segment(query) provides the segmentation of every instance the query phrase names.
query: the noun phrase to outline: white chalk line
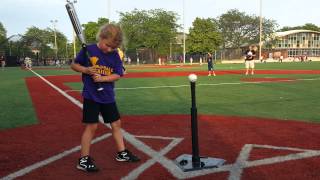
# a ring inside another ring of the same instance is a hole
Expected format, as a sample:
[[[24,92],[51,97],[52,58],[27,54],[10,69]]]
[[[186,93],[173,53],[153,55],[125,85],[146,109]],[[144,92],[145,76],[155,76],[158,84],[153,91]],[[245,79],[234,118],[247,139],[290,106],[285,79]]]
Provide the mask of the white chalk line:
[[[283,79],[272,81],[263,81],[245,82],[239,82],[213,83],[200,83],[196,85],[199,86],[217,86],[229,85],[233,85],[252,84],[258,84],[267,83],[286,82],[305,81],[313,81],[320,80],[320,78],[307,78],[305,79]],[[176,85],[158,86],[150,86],[132,87],[123,87],[115,88],[115,90],[131,90],[148,89],[152,89],[171,88],[175,88],[188,87],[191,85],[187,84],[182,84],[184,85]],[[65,92],[80,92],[83,90],[65,90]]]
[[[141,174],[147,169],[153,165],[157,162],[164,157],[164,155],[168,153],[169,152],[183,140],[183,138],[174,138],[172,142],[167,146],[165,148],[161,149],[158,156],[155,156],[150,159],[143,164],[138,167],[130,172],[128,175],[120,179],[124,180],[128,180],[137,179],[139,176]],[[159,138],[162,139],[164,138]]]
[[[58,154],[46,159],[33,164],[26,167],[8,175],[0,179],[3,180],[9,180],[14,179],[18,177],[20,177],[37,169],[47,165],[65,157],[80,150],[81,148],[81,146],[80,145],[75,147]],[[109,136],[110,138],[112,134],[110,133],[108,133],[101,136],[94,139],[93,138],[92,144],[94,144],[108,138]]]
[[[303,159],[315,157],[320,155],[320,150],[313,150],[297,148],[287,147],[280,147],[268,145],[245,144],[239,154],[237,159],[235,163],[231,164],[227,164],[215,169],[207,169],[198,171],[190,172],[185,173],[186,178],[190,178],[198,176],[206,175],[219,172],[224,172],[228,171],[230,172],[228,180],[240,180],[243,170],[247,168],[259,166],[268,165],[290,161]],[[295,151],[295,152],[291,154],[262,159],[257,160],[249,161],[248,160],[250,153],[254,148],[262,148],[278,150],[284,150]],[[301,151],[297,153],[297,151]]]

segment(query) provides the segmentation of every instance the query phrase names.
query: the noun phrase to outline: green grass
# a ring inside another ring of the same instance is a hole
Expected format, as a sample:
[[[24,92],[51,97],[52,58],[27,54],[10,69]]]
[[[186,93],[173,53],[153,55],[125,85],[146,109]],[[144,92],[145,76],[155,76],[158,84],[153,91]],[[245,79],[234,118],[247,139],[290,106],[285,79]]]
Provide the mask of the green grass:
[[[240,80],[246,76],[234,74],[213,77],[199,76],[197,83],[197,105],[199,114],[231,115],[236,116],[248,116],[280,119],[284,120],[288,119],[315,122],[319,122],[320,103],[319,98],[320,80],[308,81],[285,82],[253,84],[244,83]],[[130,115],[159,114],[188,114],[190,111],[190,86],[180,87],[148,89],[132,89],[128,90],[120,89],[116,90],[118,106],[122,114]],[[0,129],[13,128],[38,123],[28,90],[25,83],[25,77],[34,76],[31,72],[22,70],[19,68],[8,68],[3,71],[0,70],[0,101],[2,105],[0,112]],[[116,83],[116,88],[122,88],[164,86],[189,85],[187,77],[169,77],[167,78],[126,78],[122,79]],[[266,69],[311,70],[313,69],[318,70],[320,66],[320,62],[311,62],[306,63],[278,63],[256,64],[256,69]],[[206,65],[189,68],[150,68],[136,69],[136,66],[127,66],[128,72],[147,72],[170,71],[206,71]],[[294,78],[299,79],[316,78],[320,78],[320,75],[309,75],[293,74],[291,75],[256,75],[253,77]],[[67,68],[61,70],[49,69],[35,70],[42,75],[55,75],[78,74]],[[243,64],[217,64],[215,70],[236,70],[245,68]],[[81,89],[82,83],[66,83],[74,89]],[[218,84],[221,83],[242,83],[240,84],[231,84],[203,86],[199,84]]]
[[[197,82],[197,101],[198,113],[203,114],[246,116],[271,118],[289,120],[313,121],[314,122],[319,121],[320,103],[318,100],[320,96],[318,92],[320,88],[320,79],[312,81],[308,80],[301,80],[293,82],[288,82],[246,83],[240,80],[246,76],[240,75],[230,75],[226,76],[220,76],[212,77],[200,76]],[[186,77],[171,77],[169,78],[136,78],[122,79],[118,82],[116,87],[117,101],[120,110],[122,114],[131,115],[158,114],[186,114],[190,112],[190,86],[157,88],[153,89],[120,89],[122,88],[168,86],[188,85],[189,83]],[[320,78],[320,75],[255,75],[254,77],[290,78],[309,79]],[[81,83],[67,83],[74,89],[81,89]],[[220,84],[222,83],[239,83],[237,84]],[[211,85],[200,85],[202,84],[213,84]]]
[[[198,110],[199,114],[211,114],[261,117],[281,119],[290,119],[312,121],[318,121],[320,109],[319,94],[320,85],[319,81],[298,81],[289,83],[272,83],[250,84],[221,85],[201,86],[198,85],[196,93]],[[178,87],[176,88],[144,89],[132,90],[117,90],[118,103],[123,113],[128,114],[182,114],[189,113],[190,105],[190,87]],[[176,78],[156,78],[140,80],[143,84],[134,82],[134,79],[122,79],[117,87],[126,86],[126,87],[145,86],[164,85],[189,84],[185,77],[178,77]],[[200,77],[197,84],[215,84],[227,82],[238,82],[244,76],[234,75],[229,76],[205,77]],[[315,77],[310,75],[300,76],[298,78],[319,78],[319,76]],[[279,77],[290,77],[292,76],[277,76]]]
[[[18,68],[6,68],[4,71],[0,70],[0,92],[1,90],[0,97],[1,106],[0,115],[0,129],[12,128],[37,123],[35,112],[28,89],[25,83],[25,77],[34,76],[31,72],[27,71],[23,71]]]

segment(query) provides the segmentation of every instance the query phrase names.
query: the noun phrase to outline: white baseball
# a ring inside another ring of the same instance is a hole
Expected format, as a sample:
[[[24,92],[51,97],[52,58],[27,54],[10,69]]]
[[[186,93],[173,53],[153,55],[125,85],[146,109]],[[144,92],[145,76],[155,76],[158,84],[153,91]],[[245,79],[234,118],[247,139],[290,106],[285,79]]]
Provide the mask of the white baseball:
[[[197,75],[195,74],[190,74],[188,77],[191,83],[192,82],[196,82],[197,80]]]

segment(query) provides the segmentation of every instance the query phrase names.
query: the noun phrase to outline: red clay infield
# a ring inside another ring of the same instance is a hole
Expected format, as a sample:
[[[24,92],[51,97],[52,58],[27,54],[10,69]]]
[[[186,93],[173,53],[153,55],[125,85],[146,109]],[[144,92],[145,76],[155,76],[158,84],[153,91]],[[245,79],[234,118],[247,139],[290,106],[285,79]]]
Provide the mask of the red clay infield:
[[[320,179],[320,124],[291,121],[286,121],[249,117],[244,117],[205,115],[198,116],[200,155],[226,159],[225,169],[200,176],[185,176],[194,179],[226,179],[230,178],[239,179]],[[38,125],[0,131],[1,138],[0,145],[1,152],[0,157],[0,178],[79,145],[83,127],[81,123],[81,109],[38,78],[33,77],[25,79],[39,120]],[[133,164],[115,162],[114,157],[115,150],[113,138],[108,138],[97,143],[92,146],[92,154],[100,168],[100,172],[93,174],[86,174],[75,169],[76,160],[79,156],[79,152],[73,153],[49,164],[23,175],[21,179],[85,179],[89,178],[98,179],[119,179],[124,176],[131,175],[132,171],[149,163],[151,157],[134,146],[130,142],[126,142],[128,148],[141,157],[143,161]],[[158,137],[178,138],[184,139],[163,156],[172,161],[181,154],[191,154],[190,115],[123,116],[122,115],[123,128],[154,151],[159,151],[169,145],[172,140]],[[170,165],[157,162],[149,166],[138,175],[138,179],[175,179],[181,177],[173,172],[169,171]],[[63,90],[70,89],[62,83],[80,81],[80,76],[51,76],[45,78]],[[111,131],[107,128],[101,125],[95,137],[98,137]],[[71,92],[74,98],[81,100],[79,93]],[[146,139],[140,136],[149,136]]]

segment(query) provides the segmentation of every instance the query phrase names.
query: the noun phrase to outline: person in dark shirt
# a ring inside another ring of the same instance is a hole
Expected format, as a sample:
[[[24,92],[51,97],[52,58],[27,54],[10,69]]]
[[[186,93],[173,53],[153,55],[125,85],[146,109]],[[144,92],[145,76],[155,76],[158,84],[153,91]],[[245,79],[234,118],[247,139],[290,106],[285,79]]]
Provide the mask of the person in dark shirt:
[[[210,53],[208,53],[208,76],[216,76],[216,75],[214,71],[213,61],[212,54]]]
[[[256,51],[255,51],[253,46],[249,46],[249,49],[245,51],[244,56],[245,54],[245,63],[246,73],[244,74],[248,75],[249,73],[249,69],[251,69],[251,75],[255,74],[254,73],[254,66],[255,68],[254,60],[256,55]]]

